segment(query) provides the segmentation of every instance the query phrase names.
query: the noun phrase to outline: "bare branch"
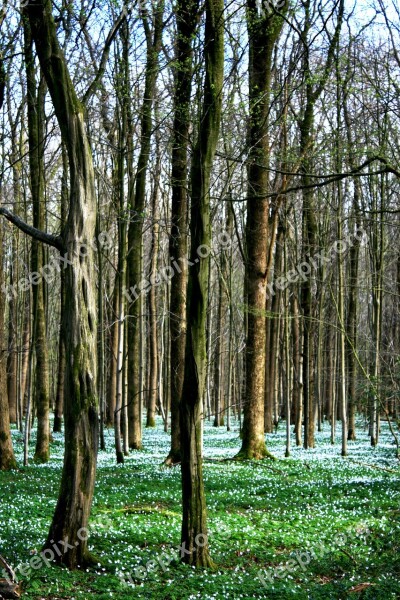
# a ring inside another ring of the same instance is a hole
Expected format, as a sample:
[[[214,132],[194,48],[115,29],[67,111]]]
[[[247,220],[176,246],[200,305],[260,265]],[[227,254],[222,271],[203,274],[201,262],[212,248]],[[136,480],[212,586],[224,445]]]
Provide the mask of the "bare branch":
[[[42,242],[56,248],[61,252],[63,249],[63,241],[61,236],[52,235],[38,229],[26,223],[16,215],[10,212],[8,209],[0,207],[0,215],[2,215],[9,221],[18,227],[22,231],[34,239]]]
[[[103,50],[99,66],[96,74],[92,82],[85,93],[82,100],[83,104],[86,105],[87,103],[97,90],[105,71],[111,47],[112,43],[116,36],[120,27],[125,20],[127,15],[127,9],[124,7],[111,29],[107,37]]]

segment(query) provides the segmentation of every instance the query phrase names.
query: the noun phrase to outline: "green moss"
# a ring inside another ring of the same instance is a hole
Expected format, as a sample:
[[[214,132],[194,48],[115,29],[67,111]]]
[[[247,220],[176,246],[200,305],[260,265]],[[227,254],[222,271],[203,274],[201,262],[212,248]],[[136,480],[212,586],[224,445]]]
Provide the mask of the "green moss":
[[[35,453],[34,457],[33,459],[35,463],[40,464],[46,463],[49,461],[50,457],[50,453],[49,449],[45,450],[41,450]]]
[[[268,458],[272,460],[277,460],[267,449],[265,442],[261,440],[258,444],[252,443],[241,449],[237,456],[236,455],[237,460],[257,460],[265,458]]]
[[[0,471],[8,471],[17,470],[18,466],[16,461],[14,457],[10,456],[9,458],[3,457],[1,457],[0,467]]]

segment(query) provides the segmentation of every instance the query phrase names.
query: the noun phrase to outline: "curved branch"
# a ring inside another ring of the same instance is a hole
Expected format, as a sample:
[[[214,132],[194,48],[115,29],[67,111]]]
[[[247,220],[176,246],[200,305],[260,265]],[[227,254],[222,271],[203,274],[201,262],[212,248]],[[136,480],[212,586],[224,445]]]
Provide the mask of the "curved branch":
[[[22,231],[28,235],[36,240],[44,243],[54,247],[61,252],[63,249],[63,241],[61,236],[56,236],[40,230],[26,223],[16,215],[10,212],[8,209],[0,207],[0,215],[2,215],[9,221],[18,227]]]

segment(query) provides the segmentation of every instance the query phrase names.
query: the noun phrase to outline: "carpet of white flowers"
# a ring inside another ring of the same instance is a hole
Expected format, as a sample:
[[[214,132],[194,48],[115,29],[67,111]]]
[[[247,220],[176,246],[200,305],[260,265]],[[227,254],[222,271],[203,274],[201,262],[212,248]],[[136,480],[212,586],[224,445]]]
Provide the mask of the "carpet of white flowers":
[[[196,570],[179,563],[181,495],[179,467],[165,468],[162,463],[168,453],[169,439],[159,420],[156,429],[143,429],[144,450],[130,453],[123,465],[116,465],[112,430],[106,432],[106,450],[99,453],[97,479],[91,522],[90,549],[99,560],[96,568],[72,572],[53,566],[43,566],[20,578],[26,599],[151,599],[164,600],[273,598],[317,599],[368,598],[379,599],[400,598],[400,465],[387,423],[383,422],[379,446],[371,449],[364,424],[360,419],[356,442],[349,442],[349,456],[340,457],[340,430],[335,446],[330,443],[329,423],[325,423],[322,432],[316,434],[316,449],[292,448],[290,458],[285,458],[285,424],[281,423],[276,434],[267,435],[268,447],[278,460],[241,462],[225,460],[234,457],[240,447],[238,423],[234,423],[231,432],[205,424],[204,443],[204,472],[209,522],[209,539],[212,556],[218,567],[213,571]],[[54,434],[49,464],[33,464],[12,473],[0,473],[0,552],[15,568],[28,562],[33,555],[41,550],[55,506],[63,459],[63,435]],[[22,436],[16,429],[13,433],[18,462],[22,466]],[[31,441],[31,457],[35,439],[33,434]]]

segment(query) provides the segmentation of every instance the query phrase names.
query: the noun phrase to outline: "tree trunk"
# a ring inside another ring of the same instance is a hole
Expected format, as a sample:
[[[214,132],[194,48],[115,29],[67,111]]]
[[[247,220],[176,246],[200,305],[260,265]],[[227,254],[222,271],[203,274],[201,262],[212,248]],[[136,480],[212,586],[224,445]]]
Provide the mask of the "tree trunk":
[[[267,318],[268,328],[268,343],[266,349],[266,356],[269,355],[266,364],[265,401],[264,416],[264,426],[266,434],[272,432],[272,426],[277,426],[277,417],[275,408],[277,397],[277,381],[279,378],[278,363],[279,349],[280,323],[281,291],[278,289],[272,299],[271,308],[271,315]],[[276,281],[282,274],[282,266],[285,231],[281,222],[278,227],[277,240],[275,251],[273,278]]]
[[[358,288],[359,258],[361,241],[358,235],[355,235],[349,253],[349,265],[348,284],[349,288],[348,297],[348,305],[346,325],[346,346],[347,368],[348,424],[348,440],[356,440],[355,420],[357,397],[357,348],[358,336],[357,327],[358,305]],[[353,194],[353,217],[349,223],[355,222],[356,233],[361,226],[360,217],[360,208],[361,190],[359,177],[353,180],[354,191]],[[349,112],[349,108],[345,99],[343,109],[347,135],[349,163],[352,170],[356,165],[351,150],[353,146],[352,124]]]
[[[10,426],[9,409],[6,385],[6,354],[1,351],[0,354],[0,470],[9,470],[17,467],[12,444]],[[2,286],[4,280],[3,269],[3,240],[4,224],[0,222],[0,349],[4,349],[4,327],[5,297]]]
[[[283,25],[283,19],[272,12],[262,16],[258,15],[256,2],[248,0],[248,20],[247,25],[250,42],[249,55],[249,89],[250,107],[249,130],[249,152],[246,237],[245,291],[247,312],[246,368],[245,385],[244,416],[242,434],[242,446],[238,457],[247,458],[261,458],[269,455],[265,444],[264,427],[265,373],[266,353],[266,327],[265,323],[266,289],[269,267],[268,256],[273,237],[269,227],[270,203],[266,196],[269,191],[268,161],[269,157],[269,118],[272,69],[272,54]]]
[[[303,391],[304,413],[304,448],[314,448],[314,438],[315,424],[314,413],[315,394],[314,385],[315,364],[314,357],[316,322],[315,300],[313,294],[313,288],[314,276],[313,268],[310,264],[311,273],[303,279],[301,294],[301,302],[303,321]],[[312,161],[308,159],[303,162],[302,171],[303,199],[302,250],[303,262],[308,263],[308,257],[314,255],[317,250],[317,225],[315,217],[314,195],[313,191],[307,188],[311,182],[309,175],[312,169]],[[301,124],[301,150],[304,155],[310,152],[314,118],[311,82],[307,87],[308,99],[304,118]]]
[[[181,541],[184,550],[181,554],[182,561],[193,565],[207,567],[213,564],[209,554],[207,535],[206,510],[203,477],[202,452],[202,433],[203,403],[207,363],[206,346],[207,299],[209,272],[210,217],[209,213],[210,191],[210,177],[218,139],[220,125],[224,63],[224,39],[223,0],[207,0],[204,48],[205,56],[205,78],[203,104],[201,112],[197,142],[193,154],[191,177],[191,259],[192,265],[189,272],[187,299],[187,325],[184,380],[180,411],[182,469],[182,498],[183,512]],[[200,252],[200,248],[207,249],[207,253]]]
[[[342,456],[347,456],[347,410],[346,387],[346,361],[345,349],[346,345],[345,334],[345,304],[344,271],[344,258],[341,253],[338,258],[338,316],[340,331],[339,329],[340,351],[340,369],[339,374],[340,396],[339,394],[341,408],[342,438],[342,448],[341,452]],[[337,237],[338,241],[342,241],[343,236],[342,229],[342,217],[343,219],[342,207],[343,199],[341,185],[339,182],[338,187],[337,229]]]
[[[70,198],[68,219],[60,242],[62,251],[67,253],[69,263],[65,273],[65,288],[66,298],[63,324],[65,335],[66,364],[65,383],[65,455],[59,496],[45,548],[51,549],[54,541],[67,540],[69,545],[59,557],[57,552],[53,559],[71,569],[87,564],[90,560],[87,544],[87,528],[94,488],[98,439],[98,406],[96,376],[96,293],[93,249],[90,245],[95,235],[96,215],[96,203],[92,157],[84,121],[84,108],[77,98],[57,37],[49,0],[34,0],[25,7],[43,73],[47,83],[68,155],[70,172]]]
[[[178,1],[176,10],[177,30],[177,40],[174,107],[174,115],[171,182],[172,188],[171,223],[171,231],[169,245],[170,264],[174,267],[174,276],[171,281],[170,304],[170,336],[171,402],[171,448],[165,463],[173,464],[180,461],[180,439],[179,406],[183,386],[186,332],[187,240],[187,195],[188,179],[187,174],[190,119],[190,104],[193,69],[193,41],[198,19],[198,0],[187,2]]]
[[[143,214],[145,202],[146,184],[146,179],[150,153],[150,147],[152,131],[152,111],[155,97],[158,72],[158,62],[162,39],[163,23],[164,0],[159,0],[155,8],[153,32],[150,28],[147,16],[143,13],[142,17],[146,35],[147,55],[144,98],[141,113],[141,126],[140,149],[136,176],[135,187],[131,186],[130,197],[130,208],[132,215],[129,227],[128,238],[128,284],[129,288],[128,297],[128,334],[130,342],[128,356],[129,429],[129,446],[134,449],[140,449],[142,444],[141,437],[140,408],[141,397],[140,388],[140,350],[141,338],[140,334],[141,306],[143,299],[138,288],[142,278],[141,260],[143,227]]]
[[[13,449],[10,427],[10,419],[8,397],[6,383],[7,383],[6,370],[6,353],[2,351],[5,348],[4,321],[6,299],[3,292],[4,276],[4,264],[3,247],[4,227],[3,223],[0,223],[0,470],[9,470],[17,467]],[[0,55],[0,110],[3,104],[6,77],[3,62]],[[2,181],[0,178],[0,190]],[[8,566],[3,564],[0,566]]]
[[[311,68],[309,35],[312,25],[312,5],[311,0],[304,1],[305,17],[302,33],[303,53],[303,75],[306,82],[304,102],[305,106],[303,115],[300,121],[301,176],[303,203],[302,228],[302,260],[309,265],[309,257],[314,255],[317,250],[317,225],[314,193],[311,185],[313,179],[309,176],[313,171],[312,153],[314,148],[314,119],[315,105],[324,90],[332,65],[340,34],[344,11],[344,0],[339,0],[337,21],[334,33],[331,37],[323,72],[319,81],[315,85]],[[304,407],[304,448],[314,447],[315,416],[316,400],[314,387],[315,365],[315,324],[317,319],[313,289],[313,284],[315,276],[314,267],[310,265],[310,272],[304,279],[301,291],[301,305],[303,316],[303,385]]]
[[[9,295],[8,316],[8,346],[7,369],[7,389],[10,419],[10,423],[17,423],[17,368],[18,364],[17,357],[17,315],[18,293],[13,287],[18,281],[18,270],[17,266],[18,246],[18,239],[19,231],[14,231],[12,238],[12,245],[9,270],[10,274],[9,284],[12,291]],[[9,109],[9,117],[11,125],[11,155],[13,178],[14,211],[19,212],[21,195],[20,174],[17,167],[18,159],[18,141],[16,128],[17,124],[12,121],[10,107]]]
[[[107,412],[106,423],[108,427],[113,427],[114,423],[115,413],[116,389],[117,356],[118,350],[118,321],[117,317],[119,304],[119,293],[118,274],[116,274],[112,301],[111,320],[109,358],[109,370],[107,390]]]
[[[222,250],[219,278],[219,287],[217,317],[217,336],[215,354],[214,388],[215,408],[214,427],[224,426],[224,373],[225,351],[225,332],[226,300],[226,262],[224,254]]]
[[[160,401],[160,408],[163,410],[161,402],[162,400],[162,389],[159,385],[158,377],[159,369],[158,343],[157,320],[157,285],[153,284],[150,289],[149,296],[149,330],[150,337],[149,342],[150,346],[149,385],[149,399],[147,415],[147,426],[153,427],[155,424],[155,418],[157,399],[158,397]],[[157,135],[157,156],[155,168],[152,197],[152,213],[153,223],[149,281],[157,282],[157,277],[159,242],[159,190],[161,171],[161,164],[160,141]]]
[[[64,407],[64,394],[65,376],[66,360],[65,351],[64,332],[62,326],[62,316],[64,312],[65,302],[65,277],[64,270],[61,270],[60,277],[61,319],[58,346],[59,350],[58,361],[58,368],[57,385],[53,431],[61,433],[62,423],[62,419]],[[63,226],[65,225],[68,202],[68,158],[64,144],[62,150],[63,172],[61,186],[61,222]]]
[[[123,290],[126,279],[127,231],[125,213],[126,215],[125,186],[125,154],[128,131],[128,109],[127,104],[129,93],[129,28],[125,21],[121,29],[122,49],[122,54],[119,65],[121,86],[122,90],[118,91],[119,113],[118,142],[118,152],[116,158],[116,172],[114,178],[117,204],[120,217],[118,221],[118,261],[116,277],[116,287],[119,303],[116,317],[118,321],[117,349],[115,397],[114,429],[116,456],[117,463],[124,463],[124,454],[121,442],[121,423],[124,423],[124,440],[128,429],[128,439],[129,437],[129,424],[124,421],[125,410],[124,405],[125,345],[125,322],[126,300]]]
[[[28,289],[25,295],[25,298],[23,303],[24,309],[24,325],[22,337],[21,362],[20,367],[20,394],[22,410],[21,411],[21,419],[25,413],[27,402],[27,398],[29,354],[31,341],[31,314],[30,293]]]
[[[293,394],[293,402],[295,414],[295,426],[296,446],[301,446],[302,442],[303,399],[302,394],[303,389],[302,368],[302,358],[300,348],[301,333],[300,328],[299,309],[298,304],[297,291],[293,294],[292,304],[293,316],[293,365],[294,369]]]
[[[41,230],[45,229],[44,166],[44,122],[45,118],[44,107],[46,88],[43,78],[39,84],[39,89],[36,88],[36,77],[33,50],[33,42],[30,30],[29,22],[25,19],[24,28],[24,48],[27,84],[28,130],[30,175],[30,182],[33,210],[33,226]],[[49,441],[50,434],[49,411],[50,407],[48,361],[48,348],[46,326],[45,303],[45,279],[32,287],[33,303],[33,341],[35,349],[36,363],[36,388],[35,393],[37,412],[37,437],[34,460],[40,462],[48,462],[50,454]],[[32,273],[40,273],[45,262],[43,245],[35,239],[32,242],[32,252],[31,267]]]

